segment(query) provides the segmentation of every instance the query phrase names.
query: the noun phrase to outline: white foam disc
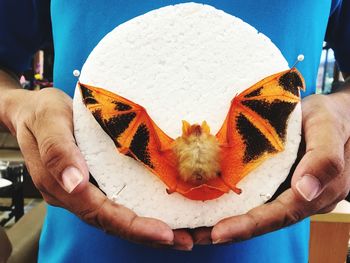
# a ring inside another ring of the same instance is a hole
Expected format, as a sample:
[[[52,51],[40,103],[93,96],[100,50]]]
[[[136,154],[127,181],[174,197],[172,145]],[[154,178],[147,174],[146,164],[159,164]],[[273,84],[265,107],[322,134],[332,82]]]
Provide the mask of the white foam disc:
[[[233,97],[263,78],[288,68],[288,64],[279,50],[267,37],[245,22],[231,15],[207,5],[188,3],[158,9],[135,18],[117,27],[103,38],[91,53],[81,71],[80,82],[104,88],[146,107],[148,113],[161,129],[174,139],[181,134],[181,120],[185,119],[191,123],[200,123],[206,119],[214,135],[223,123]],[[164,183],[134,160],[118,153],[113,142],[98,124],[82,103],[80,92],[76,91],[74,101],[74,128],[76,140],[88,164],[90,171],[102,189],[110,199],[131,209],[141,216],[157,218],[167,223],[173,228],[212,226],[222,218],[243,213],[265,202],[285,179],[295,159],[300,141],[301,121],[301,110],[299,104],[290,117],[287,130],[287,141],[285,150],[265,162],[241,181],[237,186],[244,191],[239,195],[231,192],[213,200],[203,202],[190,200],[177,193],[167,194]]]

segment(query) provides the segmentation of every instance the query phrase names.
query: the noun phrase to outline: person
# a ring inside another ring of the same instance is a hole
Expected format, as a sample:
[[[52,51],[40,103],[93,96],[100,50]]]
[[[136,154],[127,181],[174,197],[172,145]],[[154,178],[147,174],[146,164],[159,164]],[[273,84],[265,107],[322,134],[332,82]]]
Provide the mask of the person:
[[[308,262],[308,254],[309,215],[328,212],[348,194],[350,183],[350,109],[350,88],[345,88],[332,95],[313,95],[319,59],[327,26],[327,39],[334,49],[338,63],[345,76],[349,76],[350,66],[349,1],[334,0],[316,1],[277,1],[249,0],[245,1],[205,0],[201,1],[242,19],[264,33],[274,42],[291,65],[299,53],[304,53],[306,60],[298,67],[304,76],[308,89],[304,94],[307,98],[302,101],[303,121],[303,133],[306,144],[306,150],[293,175],[291,187],[282,193],[276,200],[253,209],[246,214],[225,219],[211,228],[171,230],[165,223],[155,219],[138,217],[135,213],[107,199],[100,190],[88,182],[88,168],[74,140],[72,122],[72,96],[75,79],[72,75],[73,69],[79,69],[93,48],[104,35],[118,25],[134,17],[166,5],[181,3],[187,1],[128,1],[124,0],[98,1],[37,0],[19,1],[1,0],[0,5],[0,64],[2,69],[0,75],[0,123],[16,135],[28,169],[35,184],[49,205],[40,243],[39,262],[209,262]],[[31,55],[41,46],[51,40],[51,31],[55,50],[54,85],[62,89],[44,89],[38,92],[22,90],[16,76],[28,67]],[[193,250],[188,253],[181,250]],[[213,244],[209,246],[193,246]]]

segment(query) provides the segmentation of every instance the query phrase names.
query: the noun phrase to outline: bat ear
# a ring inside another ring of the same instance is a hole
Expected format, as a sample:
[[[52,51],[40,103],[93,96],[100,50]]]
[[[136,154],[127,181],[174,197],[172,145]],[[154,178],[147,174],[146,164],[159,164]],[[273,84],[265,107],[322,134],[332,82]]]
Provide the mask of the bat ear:
[[[210,128],[206,121],[203,121],[201,125],[201,128],[204,133],[210,134]]]
[[[190,133],[191,126],[187,121],[183,120],[182,120],[182,135],[184,136],[188,136]]]

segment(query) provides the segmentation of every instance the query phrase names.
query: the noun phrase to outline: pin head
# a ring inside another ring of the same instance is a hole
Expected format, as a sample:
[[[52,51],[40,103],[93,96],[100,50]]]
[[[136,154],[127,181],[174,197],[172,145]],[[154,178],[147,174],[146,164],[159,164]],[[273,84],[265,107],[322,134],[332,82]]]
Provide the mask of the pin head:
[[[80,75],[80,71],[76,69],[73,71],[73,75],[76,77],[79,77]]]
[[[304,55],[303,54],[299,54],[297,57],[297,59],[294,64],[291,68],[293,68],[300,62],[304,60]]]
[[[303,54],[299,54],[297,58],[297,60],[301,62],[302,61],[304,60],[304,55]]]

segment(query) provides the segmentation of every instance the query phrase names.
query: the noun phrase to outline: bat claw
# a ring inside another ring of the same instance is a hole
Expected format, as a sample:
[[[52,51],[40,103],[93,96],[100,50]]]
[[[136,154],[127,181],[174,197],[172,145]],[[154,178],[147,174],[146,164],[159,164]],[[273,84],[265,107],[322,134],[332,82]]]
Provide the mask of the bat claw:
[[[169,194],[169,195],[177,191],[173,189],[166,189],[167,194]]]
[[[236,188],[236,187],[232,189],[236,194],[241,194],[242,192],[243,191],[239,188]]]

